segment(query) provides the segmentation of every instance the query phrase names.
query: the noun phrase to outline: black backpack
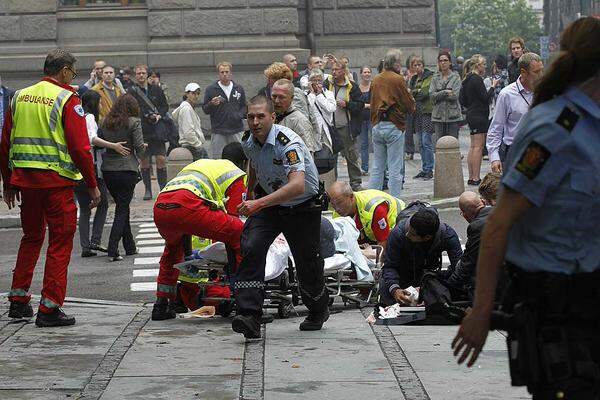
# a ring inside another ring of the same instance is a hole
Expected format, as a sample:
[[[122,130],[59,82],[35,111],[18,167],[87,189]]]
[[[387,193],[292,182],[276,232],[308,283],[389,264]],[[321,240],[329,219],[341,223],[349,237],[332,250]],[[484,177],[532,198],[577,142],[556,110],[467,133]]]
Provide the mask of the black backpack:
[[[439,214],[437,210],[428,203],[417,200],[408,204],[405,208],[398,212],[396,220],[396,226],[404,223],[413,215],[420,210],[425,209],[430,210],[436,214],[439,219]]]

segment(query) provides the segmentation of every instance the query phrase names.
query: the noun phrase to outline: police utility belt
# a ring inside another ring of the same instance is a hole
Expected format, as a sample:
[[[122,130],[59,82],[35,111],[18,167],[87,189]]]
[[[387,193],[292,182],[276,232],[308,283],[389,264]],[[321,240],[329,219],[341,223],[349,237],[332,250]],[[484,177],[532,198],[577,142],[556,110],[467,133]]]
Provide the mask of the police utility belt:
[[[502,329],[508,332],[507,342],[512,386],[540,387],[553,382],[580,379],[600,380],[600,369],[591,359],[589,339],[598,333],[600,326],[600,271],[570,275],[546,272],[525,272],[516,265],[507,263],[510,277],[510,283],[505,296],[503,308],[506,311],[494,312],[491,323],[491,329]]]
[[[319,181],[319,190],[317,194],[303,202],[296,205],[286,206],[281,205],[277,206],[279,213],[283,215],[291,215],[314,210],[324,211],[328,209],[329,205],[328,198],[324,188],[324,183]],[[255,198],[257,199],[266,196],[267,192],[258,183],[255,188]]]

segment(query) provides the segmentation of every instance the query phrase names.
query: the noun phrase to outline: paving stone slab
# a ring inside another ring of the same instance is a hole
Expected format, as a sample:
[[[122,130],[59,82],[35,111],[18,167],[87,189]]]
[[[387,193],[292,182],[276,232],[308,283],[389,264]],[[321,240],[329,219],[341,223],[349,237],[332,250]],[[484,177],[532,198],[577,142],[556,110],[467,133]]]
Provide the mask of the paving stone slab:
[[[269,383],[265,389],[265,400],[295,400],[301,398],[327,400],[325,399],[337,400],[342,399],[347,400],[386,399],[402,400],[405,398],[400,391],[395,380],[391,381],[366,382],[362,381],[355,382],[341,381],[314,381]]]
[[[482,353],[477,362],[472,368],[457,365],[452,352],[406,352],[406,355],[427,391],[432,400],[443,400],[457,398],[463,399],[494,400],[500,398],[504,400],[521,399],[529,399],[526,389],[522,387],[511,387],[506,352],[495,350]]]
[[[237,399],[239,392],[239,385],[240,379],[239,375],[220,375],[200,376],[171,376],[133,377],[129,378],[123,377],[114,377],[100,399],[105,400],[126,399],[131,400],[170,399],[195,399],[228,400]]]
[[[458,326],[408,326],[389,326],[400,346],[406,351],[435,351],[446,352],[451,349],[451,343],[458,329]],[[489,334],[483,351],[496,350],[506,350],[506,346],[505,337],[498,332],[493,331]]]
[[[76,390],[4,390],[0,389],[0,399],[5,400],[71,400],[76,398],[75,395],[79,392]]]
[[[384,357],[375,338],[371,337],[316,339],[303,338],[271,339],[267,337],[265,353],[265,382],[270,384],[274,382],[300,382],[325,380],[340,381],[394,381],[394,376],[390,369],[388,361]]]
[[[196,319],[179,319],[164,321],[151,321],[140,332],[135,343],[129,350],[115,373],[115,377],[152,376],[205,375],[225,375],[240,374],[243,359],[244,339],[239,335],[231,333],[230,321],[218,318],[204,320]]]

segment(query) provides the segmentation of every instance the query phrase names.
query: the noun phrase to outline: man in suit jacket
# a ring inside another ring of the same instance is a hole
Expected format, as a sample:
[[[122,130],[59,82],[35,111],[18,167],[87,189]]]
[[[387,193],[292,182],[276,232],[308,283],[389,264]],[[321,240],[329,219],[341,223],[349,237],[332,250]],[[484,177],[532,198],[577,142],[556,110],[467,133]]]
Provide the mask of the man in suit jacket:
[[[493,208],[485,205],[484,201],[476,193],[469,191],[465,191],[459,198],[459,206],[462,215],[469,224],[467,228],[467,241],[464,251],[460,260],[447,280],[448,286],[465,291],[472,296],[475,286],[475,276],[481,236],[485,223],[489,215]]]

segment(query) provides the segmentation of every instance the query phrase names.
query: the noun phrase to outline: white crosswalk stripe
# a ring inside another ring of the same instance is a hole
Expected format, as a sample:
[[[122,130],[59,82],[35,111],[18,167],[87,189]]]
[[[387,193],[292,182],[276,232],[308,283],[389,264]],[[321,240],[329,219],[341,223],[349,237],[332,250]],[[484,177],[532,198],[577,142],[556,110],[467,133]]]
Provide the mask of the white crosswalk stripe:
[[[145,233],[143,234],[138,234],[136,237],[136,239],[155,239],[162,238],[159,233]]]
[[[156,291],[157,287],[157,285],[156,281],[152,282],[139,282],[131,283],[130,286],[130,290],[133,291]]]
[[[157,277],[159,272],[158,268],[154,269],[139,269],[133,270],[133,277]]]
[[[134,265],[151,265],[155,264],[158,265],[160,261],[160,257],[139,257],[134,259]]]
[[[142,254],[153,254],[155,253],[162,254],[164,249],[164,246],[150,246],[148,247],[139,247],[139,253]]]
[[[155,239],[141,240],[137,241],[137,244],[138,246],[147,245],[164,244],[164,239],[160,238],[162,239]]]
[[[157,255],[162,254],[164,247],[164,240],[158,232],[158,230],[153,222],[148,222],[139,224],[139,230],[135,240],[139,250],[139,254],[134,260],[134,265],[141,268],[132,270],[132,276],[135,280],[130,285],[130,291],[145,291],[154,292],[157,288],[156,278],[159,272],[158,265],[161,257]]]

